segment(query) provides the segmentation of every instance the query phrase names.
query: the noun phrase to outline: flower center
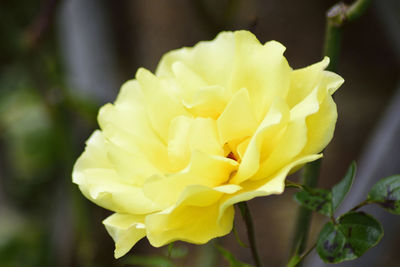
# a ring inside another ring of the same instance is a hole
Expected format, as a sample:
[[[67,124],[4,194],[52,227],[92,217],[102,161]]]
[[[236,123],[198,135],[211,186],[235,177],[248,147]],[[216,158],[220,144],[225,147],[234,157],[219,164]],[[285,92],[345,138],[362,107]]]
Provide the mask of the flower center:
[[[234,154],[233,152],[230,152],[226,157],[231,159],[237,161],[237,159]]]

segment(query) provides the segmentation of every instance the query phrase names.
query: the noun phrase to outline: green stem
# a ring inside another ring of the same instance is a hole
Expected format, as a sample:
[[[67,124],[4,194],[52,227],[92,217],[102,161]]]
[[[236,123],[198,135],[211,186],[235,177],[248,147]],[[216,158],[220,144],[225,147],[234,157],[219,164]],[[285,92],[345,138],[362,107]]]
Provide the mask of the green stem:
[[[237,203],[246,226],[248,238],[248,243],[249,241],[250,248],[254,261],[256,267],[262,267],[262,265],[256,245],[255,235],[253,223],[250,211],[246,202]]]
[[[356,211],[362,207],[364,207],[364,206],[372,204],[376,204],[377,203],[369,200],[364,200],[364,201],[360,203],[351,209],[350,211]]]
[[[324,45],[324,52],[323,50],[324,55],[329,57],[330,59],[330,63],[328,67],[327,66],[327,70],[332,71],[336,71],[337,69],[338,62],[340,50],[340,46],[342,37],[342,31],[341,27],[337,25],[334,21],[328,18],[326,25],[326,31]]]
[[[371,1],[372,0],[359,0],[355,2],[350,6],[348,7],[346,13],[346,17],[348,21],[353,21],[357,19],[365,12],[369,5]]]
[[[329,57],[331,61],[329,66],[327,69],[331,71],[336,71],[338,64],[342,34],[342,27],[344,23],[353,21],[360,17],[365,11],[371,1],[369,0],[357,0],[352,5],[348,6],[341,2],[335,5],[330,9],[328,11],[326,15],[326,29],[325,34],[324,49],[323,51],[324,55]],[[299,257],[304,250],[306,245],[310,222],[311,220],[311,211],[303,207],[299,207],[299,209],[296,221],[296,227],[290,256]],[[320,160],[307,164],[304,168],[302,180],[304,185],[312,188],[316,186],[318,182],[319,173],[321,162]],[[297,266],[301,265],[300,261]]]
[[[311,247],[305,252],[301,255],[296,255],[292,258],[290,260],[286,266],[287,267],[298,267],[304,259],[307,255],[308,256],[311,251],[316,248],[316,243],[313,243],[315,244]]]
[[[327,69],[331,71],[336,71],[337,67],[340,50],[340,46],[342,37],[342,27],[344,23],[353,21],[359,18],[366,10],[371,1],[372,0],[356,0],[353,4],[349,6],[341,2],[337,4],[330,8],[326,14],[326,26],[324,46],[324,55],[329,57],[331,60],[330,64]]]
[[[233,226],[233,230],[234,236],[239,245],[245,248],[249,248],[249,246],[242,241],[239,236],[235,227],[236,226]]]
[[[289,261],[286,266],[287,267],[297,267],[301,265],[305,257],[316,247],[316,243],[305,252],[301,255],[294,255]]]
[[[309,253],[316,248],[316,244],[318,243],[314,243],[314,245],[313,245],[305,252],[301,255],[299,259],[299,263],[301,263],[304,259],[305,257],[309,255]],[[299,266],[298,264],[297,266]]]
[[[304,207],[300,206],[299,209],[296,221],[295,233],[292,245],[291,251],[291,255],[300,255],[305,250],[309,228],[311,219],[312,211]],[[313,188],[317,185],[319,173],[321,163],[321,159],[307,164],[304,168],[302,178],[302,184],[311,188]]]

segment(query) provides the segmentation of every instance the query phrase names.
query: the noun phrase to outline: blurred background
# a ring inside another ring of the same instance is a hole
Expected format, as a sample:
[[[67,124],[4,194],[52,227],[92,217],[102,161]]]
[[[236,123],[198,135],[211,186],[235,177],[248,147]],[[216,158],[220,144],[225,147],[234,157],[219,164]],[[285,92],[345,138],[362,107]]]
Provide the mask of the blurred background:
[[[145,67],[153,72],[161,56],[169,50],[193,45],[199,41],[213,39],[220,30],[250,29],[262,42],[274,39],[288,47],[285,54],[293,69],[321,61],[326,12],[336,1],[244,0],[154,0],[29,0],[9,1],[5,0],[0,3],[0,267],[41,266],[147,266],[149,256],[154,266],[170,266],[171,260],[177,266],[229,266],[217,253],[213,244],[198,246],[177,242],[169,260],[167,248],[152,248],[146,239],[141,240],[128,255],[118,260],[113,259],[114,243],[100,222],[110,213],[86,200],[71,181],[72,164],[83,151],[85,141],[97,126],[96,117],[99,106],[114,100],[122,83],[133,78],[138,67]],[[335,96],[339,114],[335,137],[326,150],[319,185],[327,188],[339,181],[354,158],[360,162],[356,185],[360,184],[352,194],[350,202],[365,195],[373,181],[389,174],[400,173],[400,4],[398,0],[375,1],[364,16],[355,22],[345,26],[338,72],[346,81]],[[282,195],[252,200],[249,204],[254,216],[259,248],[266,266],[284,266],[287,261],[297,206],[292,199],[293,191],[288,190]],[[399,266],[400,222],[395,215],[379,215],[388,233],[378,247],[371,250],[351,266]],[[252,263],[250,251],[239,246],[232,233],[217,242],[245,262]],[[321,216],[314,216],[310,241],[314,240],[324,221]],[[247,242],[241,216],[235,216],[235,227],[241,239]],[[308,266],[323,266],[311,255]]]

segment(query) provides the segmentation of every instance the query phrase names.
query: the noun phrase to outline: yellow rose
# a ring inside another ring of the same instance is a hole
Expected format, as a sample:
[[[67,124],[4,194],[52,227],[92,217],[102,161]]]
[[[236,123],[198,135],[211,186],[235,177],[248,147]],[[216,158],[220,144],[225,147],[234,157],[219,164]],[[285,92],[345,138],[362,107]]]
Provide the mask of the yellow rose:
[[[302,69],[292,70],[283,54],[285,47],[276,41],[270,41],[263,45],[249,31],[221,32],[213,41],[201,42],[192,48],[184,48],[169,52],[163,57],[154,74],[145,69],[138,69],[135,79],[124,83],[114,104],[107,104],[101,108],[98,118],[101,130],[95,131],[87,142],[85,151],[76,162],[73,172],[73,180],[88,199],[105,208],[116,212],[102,222],[116,243],[115,257],[120,257],[127,253],[137,241],[146,236],[150,243],[157,248],[178,239],[201,245],[213,238],[225,235],[231,231],[234,217],[233,204],[260,196],[283,193],[284,181],[290,171],[321,157],[320,153],[332,138],[337,117],[336,106],[331,96],[344,81],[340,76],[324,70],[330,62],[326,57],[320,62]]]

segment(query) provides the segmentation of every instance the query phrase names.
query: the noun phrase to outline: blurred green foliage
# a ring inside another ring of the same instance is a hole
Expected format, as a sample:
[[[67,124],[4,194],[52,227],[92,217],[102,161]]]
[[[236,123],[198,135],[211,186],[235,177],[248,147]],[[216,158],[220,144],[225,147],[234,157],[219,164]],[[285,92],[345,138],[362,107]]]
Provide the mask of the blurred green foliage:
[[[74,97],[69,94],[64,83],[64,74],[53,28],[51,9],[46,15],[42,9],[52,1],[4,1],[0,10],[0,30],[2,38],[0,44],[0,178],[0,266],[11,267],[30,266],[94,266],[93,261],[92,243],[96,242],[90,233],[91,207],[81,196],[77,196],[78,189],[71,184],[70,174],[73,162],[81,150],[76,141],[89,132],[95,123],[93,114],[85,117],[92,122],[78,132],[74,131],[78,112],[92,113],[98,106],[89,101],[71,101]],[[43,18],[40,16],[49,16],[47,24],[39,31],[35,24]],[[73,236],[65,238],[65,234],[57,233],[60,229],[66,232],[70,231]],[[108,260],[97,266],[108,266]],[[65,252],[69,258],[63,259],[61,254]],[[66,238],[71,241],[65,245]]]
[[[47,232],[37,222],[29,221],[29,223],[18,217],[10,211],[6,212],[2,211],[3,216],[0,222],[1,227],[0,230],[0,260],[1,266],[6,267],[33,266],[50,266],[52,261],[52,256],[49,252],[50,245],[47,236]]]

